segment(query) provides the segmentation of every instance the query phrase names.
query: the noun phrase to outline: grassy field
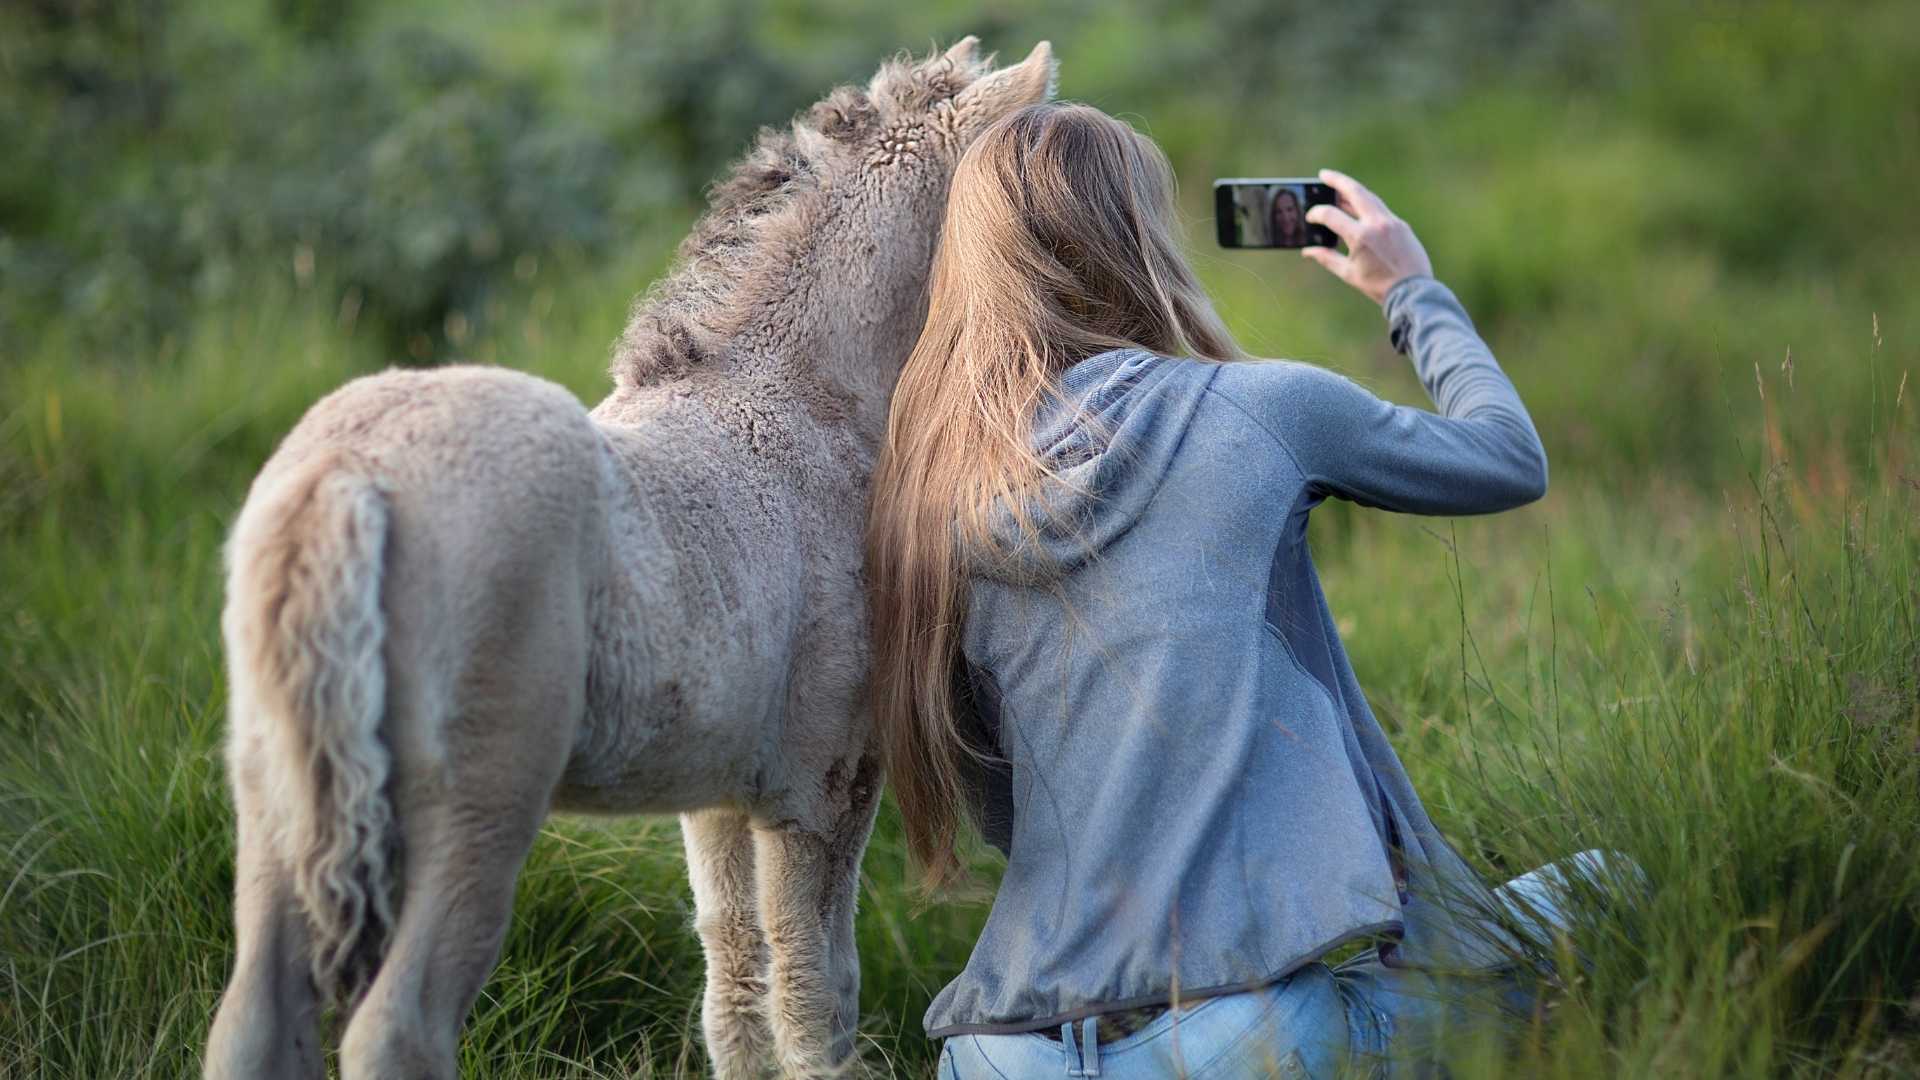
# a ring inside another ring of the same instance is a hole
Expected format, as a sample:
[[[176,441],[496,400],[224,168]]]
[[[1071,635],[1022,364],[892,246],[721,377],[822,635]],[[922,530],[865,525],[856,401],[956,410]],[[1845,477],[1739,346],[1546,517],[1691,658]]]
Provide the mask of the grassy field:
[[[1572,90],[1489,84],[1434,105],[1298,128],[1285,159],[1336,163],[1376,185],[1422,233],[1533,409],[1554,467],[1544,501],[1497,519],[1414,520],[1330,505],[1315,516],[1314,551],[1359,677],[1441,827],[1492,878],[1589,846],[1630,851],[1656,884],[1644,902],[1581,915],[1570,944],[1596,960],[1509,1056],[1465,1062],[1463,1076],[1896,1076],[1920,1073],[1920,392],[1909,379],[1920,356],[1920,206],[1907,196],[1920,167],[1915,78],[1920,42],[1897,4],[1827,22],[1772,4],[1755,20],[1701,19],[1649,37],[1629,77]],[[189,1077],[231,956],[231,822],[217,751],[225,698],[217,631],[220,543],[250,477],[304,408],[346,379],[397,360],[393,340],[296,257],[261,266],[244,289],[197,301],[178,327],[125,347],[60,318],[0,343],[0,1078]],[[699,957],[674,822],[554,820],[529,861],[502,963],[469,1021],[464,1074],[499,1078],[698,1074]],[[522,367],[596,401],[627,300],[659,271],[688,217],[663,214],[608,256],[524,259],[446,354]],[[860,925],[866,1058],[881,1072],[924,1075],[935,1051],[918,1030],[927,999],[963,964],[984,909],[977,901],[918,907],[903,886],[905,857],[888,808],[868,856]],[[1403,401],[1422,401],[1367,304],[1296,259],[1194,249],[1227,319],[1255,350],[1331,363]],[[1170,105],[1161,113],[1128,96],[1110,24],[1093,22],[1079,39],[1090,73],[1075,83],[1075,38],[1056,31],[1068,96],[1086,96],[1162,134],[1181,169],[1196,239],[1208,236],[1203,197],[1209,174],[1272,171],[1271,162]],[[555,23],[532,39],[507,28],[476,35],[499,54],[569,55],[582,34]]]

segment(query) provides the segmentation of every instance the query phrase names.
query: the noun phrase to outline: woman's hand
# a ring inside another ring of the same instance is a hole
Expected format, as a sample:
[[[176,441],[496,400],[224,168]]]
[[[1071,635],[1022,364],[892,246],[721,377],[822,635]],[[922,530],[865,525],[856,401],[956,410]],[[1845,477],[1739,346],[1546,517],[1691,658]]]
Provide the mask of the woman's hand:
[[[1431,262],[1411,227],[1393,214],[1381,199],[1353,178],[1332,169],[1321,169],[1318,177],[1338,193],[1339,205],[1322,204],[1311,207],[1305,215],[1307,221],[1327,227],[1343,241],[1348,249],[1346,255],[1330,248],[1315,246],[1302,249],[1301,253],[1380,304],[1390,289],[1406,277],[1433,274]]]

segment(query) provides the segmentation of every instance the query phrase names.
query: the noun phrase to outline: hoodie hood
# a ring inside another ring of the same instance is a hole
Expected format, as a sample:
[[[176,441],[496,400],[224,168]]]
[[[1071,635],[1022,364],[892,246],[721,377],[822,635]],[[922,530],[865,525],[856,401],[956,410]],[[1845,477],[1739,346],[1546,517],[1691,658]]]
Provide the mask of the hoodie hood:
[[[1062,471],[1062,479],[1047,479],[1039,496],[1027,496],[1022,502],[1038,535],[1026,535],[1002,499],[989,510],[990,527],[1001,552],[969,552],[965,561],[970,573],[1015,584],[1034,585],[1072,572],[1120,539],[1142,515],[1165,478],[1216,364],[1167,357],[1139,349],[1118,349],[1090,356],[1065,370],[1059,395],[1050,397],[1035,416],[1031,445],[1051,466]]]

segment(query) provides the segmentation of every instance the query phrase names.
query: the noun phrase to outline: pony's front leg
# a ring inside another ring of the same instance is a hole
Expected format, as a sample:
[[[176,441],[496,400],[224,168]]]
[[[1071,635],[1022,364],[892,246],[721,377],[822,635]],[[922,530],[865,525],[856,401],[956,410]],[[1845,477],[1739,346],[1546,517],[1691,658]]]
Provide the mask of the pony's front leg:
[[[788,1077],[842,1076],[854,1063],[859,1001],[859,964],[854,929],[860,863],[877,811],[881,780],[877,759],[868,754],[854,762],[837,784],[830,780],[833,814],[815,826],[800,822],[755,831],[762,922],[770,949],[769,1013],[781,1072]]]
[[[724,1080],[762,1075],[773,1047],[763,1005],[767,986],[767,951],[756,900],[754,839],[747,814],[735,809],[717,808],[684,814],[681,823],[696,906],[696,925],[706,959],[706,986],[702,1017],[703,1033],[715,1075]]]

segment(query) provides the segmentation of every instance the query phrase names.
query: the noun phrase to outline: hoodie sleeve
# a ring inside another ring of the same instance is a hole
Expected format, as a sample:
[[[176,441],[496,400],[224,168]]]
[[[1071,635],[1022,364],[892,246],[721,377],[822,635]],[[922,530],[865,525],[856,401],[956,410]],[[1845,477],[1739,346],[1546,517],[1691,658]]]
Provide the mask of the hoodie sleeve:
[[[1285,444],[1315,490],[1367,506],[1423,514],[1479,514],[1512,508],[1541,498],[1547,485],[1545,452],[1521,400],[1452,292],[1431,276],[1404,279],[1389,292],[1384,305],[1395,349],[1411,356],[1417,373],[1439,413],[1389,403],[1342,375],[1308,364],[1287,364],[1263,381],[1259,412],[1275,436]]]

